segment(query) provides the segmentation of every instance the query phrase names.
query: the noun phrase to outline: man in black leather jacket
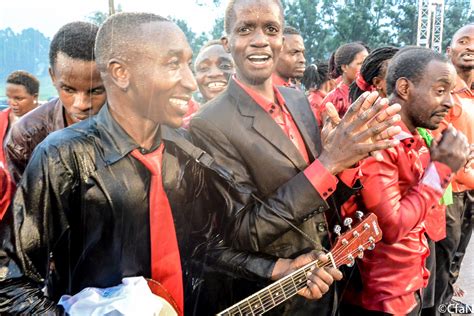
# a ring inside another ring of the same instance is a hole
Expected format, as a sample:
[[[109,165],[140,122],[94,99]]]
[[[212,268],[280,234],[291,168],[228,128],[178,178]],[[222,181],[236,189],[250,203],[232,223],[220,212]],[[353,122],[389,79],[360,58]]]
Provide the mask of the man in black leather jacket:
[[[123,13],[112,16],[102,27],[97,38],[96,51],[97,61],[108,95],[108,102],[95,117],[52,134],[37,147],[19,185],[13,208],[2,223],[2,249],[0,253],[0,313],[57,314],[62,312],[55,302],[64,294],[72,295],[87,287],[110,287],[119,284],[124,277],[137,276],[151,277],[152,261],[150,236],[152,232],[149,216],[151,175],[147,168],[132,155],[138,149],[142,155],[153,153],[164,145],[161,173],[163,186],[172,211],[180,253],[184,284],[185,313],[202,315],[215,298],[210,296],[202,277],[214,268],[252,278],[262,275],[262,271],[273,265],[273,260],[229,249],[221,245],[219,236],[213,233],[213,202],[208,200],[202,170],[190,155],[199,150],[187,142],[184,135],[175,129],[181,125],[188,101],[196,85],[189,66],[192,54],[184,35],[175,24],[153,14]],[[332,276],[322,269],[316,269],[310,278],[312,282],[305,296],[318,297],[323,292],[320,279],[326,288],[332,281]],[[174,237],[170,231],[165,231],[170,239]],[[207,244],[212,244],[211,250],[206,252]],[[195,299],[201,299],[204,303],[197,304]],[[202,262],[207,263],[205,272]]]

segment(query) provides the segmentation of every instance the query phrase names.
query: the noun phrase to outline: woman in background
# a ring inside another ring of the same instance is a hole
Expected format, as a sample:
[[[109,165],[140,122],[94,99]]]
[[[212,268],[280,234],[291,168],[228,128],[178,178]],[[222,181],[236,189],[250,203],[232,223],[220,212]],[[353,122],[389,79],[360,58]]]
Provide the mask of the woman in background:
[[[343,117],[351,103],[349,101],[349,87],[354,80],[368,54],[367,49],[360,43],[353,42],[340,46],[332,56],[329,61],[329,73],[331,78],[335,79],[340,77],[340,81],[334,90],[329,93],[324,99],[320,111],[320,115],[324,110],[326,103],[331,102],[338,112],[340,117]]]
[[[320,108],[323,100],[329,92],[333,90],[336,85],[335,80],[330,78],[329,73],[329,67],[327,63],[320,62],[316,64],[312,64],[305,69],[302,81],[302,83],[307,92],[307,96],[313,112],[320,127],[322,126],[322,120],[319,113]]]

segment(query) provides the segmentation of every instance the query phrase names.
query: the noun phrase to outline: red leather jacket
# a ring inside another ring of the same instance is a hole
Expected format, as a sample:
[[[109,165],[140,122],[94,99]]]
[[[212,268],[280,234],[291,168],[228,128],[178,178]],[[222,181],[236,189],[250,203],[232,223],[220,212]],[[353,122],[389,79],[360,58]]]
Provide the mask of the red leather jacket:
[[[372,212],[376,214],[383,233],[383,240],[379,242],[373,251],[366,252],[359,265],[363,286],[361,293],[353,291],[346,296],[347,300],[366,309],[386,312],[392,314],[406,314],[416,306],[414,292],[426,286],[429,278],[429,272],[425,267],[425,260],[430,253],[425,235],[426,230],[426,219],[439,216],[438,223],[442,223],[441,218],[445,214],[437,212],[438,202],[451,178],[451,170],[446,165],[431,161],[429,151],[420,135],[410,133],[402,123],[401,125],[403,132],[396,137],[401,141],[399,145],[394,148],[383,151],[384,160],[379,162],[372,157],[365,160],[361,165],[362,173],[361,181],[364,187],[359,196],[344,205],[345,212],[349,213],[358,208],[367,212]],[[430,227],[430,229],[437,229],[440,227]],[[432,225],[437,222],[431,220]]]

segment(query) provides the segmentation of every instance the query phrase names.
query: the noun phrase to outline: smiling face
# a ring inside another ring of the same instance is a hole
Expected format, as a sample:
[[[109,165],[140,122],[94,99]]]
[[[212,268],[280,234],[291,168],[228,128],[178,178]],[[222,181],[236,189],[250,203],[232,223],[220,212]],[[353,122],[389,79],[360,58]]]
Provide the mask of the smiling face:
[[[234,9],[234,15],[230,27],[230,31],[228,39],[224,41],[225,46],[231,53],[236,66],[236,75],[239,80],[251,86],[256,86],[261,85],[270,79],[271,75],[275,69],[276,63],[282,48],[283,42],[282,30],[283,26],[283,19],[281,9],[274,1],[268,0],[253,1],[249,0],[242,0],[235,4]]]
[[[198,86],[201,93],[206,100],[207,101],[211,100],[225,89],[228,83],[229,78],[234,72],[234,67],[231,55],[225,51],[223,45],[217,44],[205,48],[197,55],[195,63],[195,75]]]
[[[141,25],[141,32],[144,44],[140,45],[140,52],[135,54],[134,61],[128,65],[130,74],[130,82],[129,86],[131,97],[136,105],[133,111],[146,120],[150,120],[156,124],[164,124],[175,128],[182,125],[182,120],[188,109],[188,102],[191,98],[192,92],[196,90],[196,83],[190,67],[192,60],[192,51],[182,31],[174,23],[166,22],[152,22]]]
[[[421,127],[433,130],[438,128],[439,125],[453,105],[453,102],[450,91],[454,88],[455,80],[455,69],[450,63],[433,60],[427,65],[422,78],[417,84],[409,82],[409,94],[406,104],[402,108],[402,112],[407,113],[401,117],[406,117],[405,123],[410,128]]]
[[[306,62],[305,57],[305,48],[304,44],[303,39],[300,35],[294,34],[288,34],[284,35],[284,39],[285,37],[283,48],[281,53],[278,59],[276,69],[276,73],[286,81],[287,81],[291,78],[295,78],[300,79],[303,77]]]
[[[474,69],[474,25],[469,25],[460,29],[455,35],[452,42],[450,47],[448,47],[447,52],[453,64],[457,69],[464,70],[470,70]]]
[[[58,91],[59,97],[64,106],[66,119],[68,125],[81,121],[97,113],[106,101],[106,92],[96,65],[95,61],[86,61],[72,58],[59,51],[54,67],[49,71],[54,85]]]
[[[25,86],[24,85],[8,83],[6,86],[6,92],[7,100],[8,104],[12,111],[15,116],[20,117],[32,110],[37,106],[37,102],[38,96],[29,94]]]

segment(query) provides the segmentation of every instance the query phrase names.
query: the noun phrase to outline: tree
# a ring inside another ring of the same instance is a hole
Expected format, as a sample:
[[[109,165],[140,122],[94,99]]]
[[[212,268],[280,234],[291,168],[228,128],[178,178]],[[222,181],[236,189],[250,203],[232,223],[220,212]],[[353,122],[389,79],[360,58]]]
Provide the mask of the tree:
[[[456,31],[463,26],[469,23],[474,23],[474,15],[472,9],[472,5],[470,0],[446,0],[445,5],[445,18],[443,26],[443,49],[448,47],[453,36]]]
[[[171,17],[167,17],[170,19],[174,21],[181,29],[184,33],[190,45],[193,52],[193,56],[196,56],[203,44],[209,40],[207,35],[203,31],[202,33],[198,35],[194,32],[192,30],[187,24],[186,21],[179,19],[175,19]]]

